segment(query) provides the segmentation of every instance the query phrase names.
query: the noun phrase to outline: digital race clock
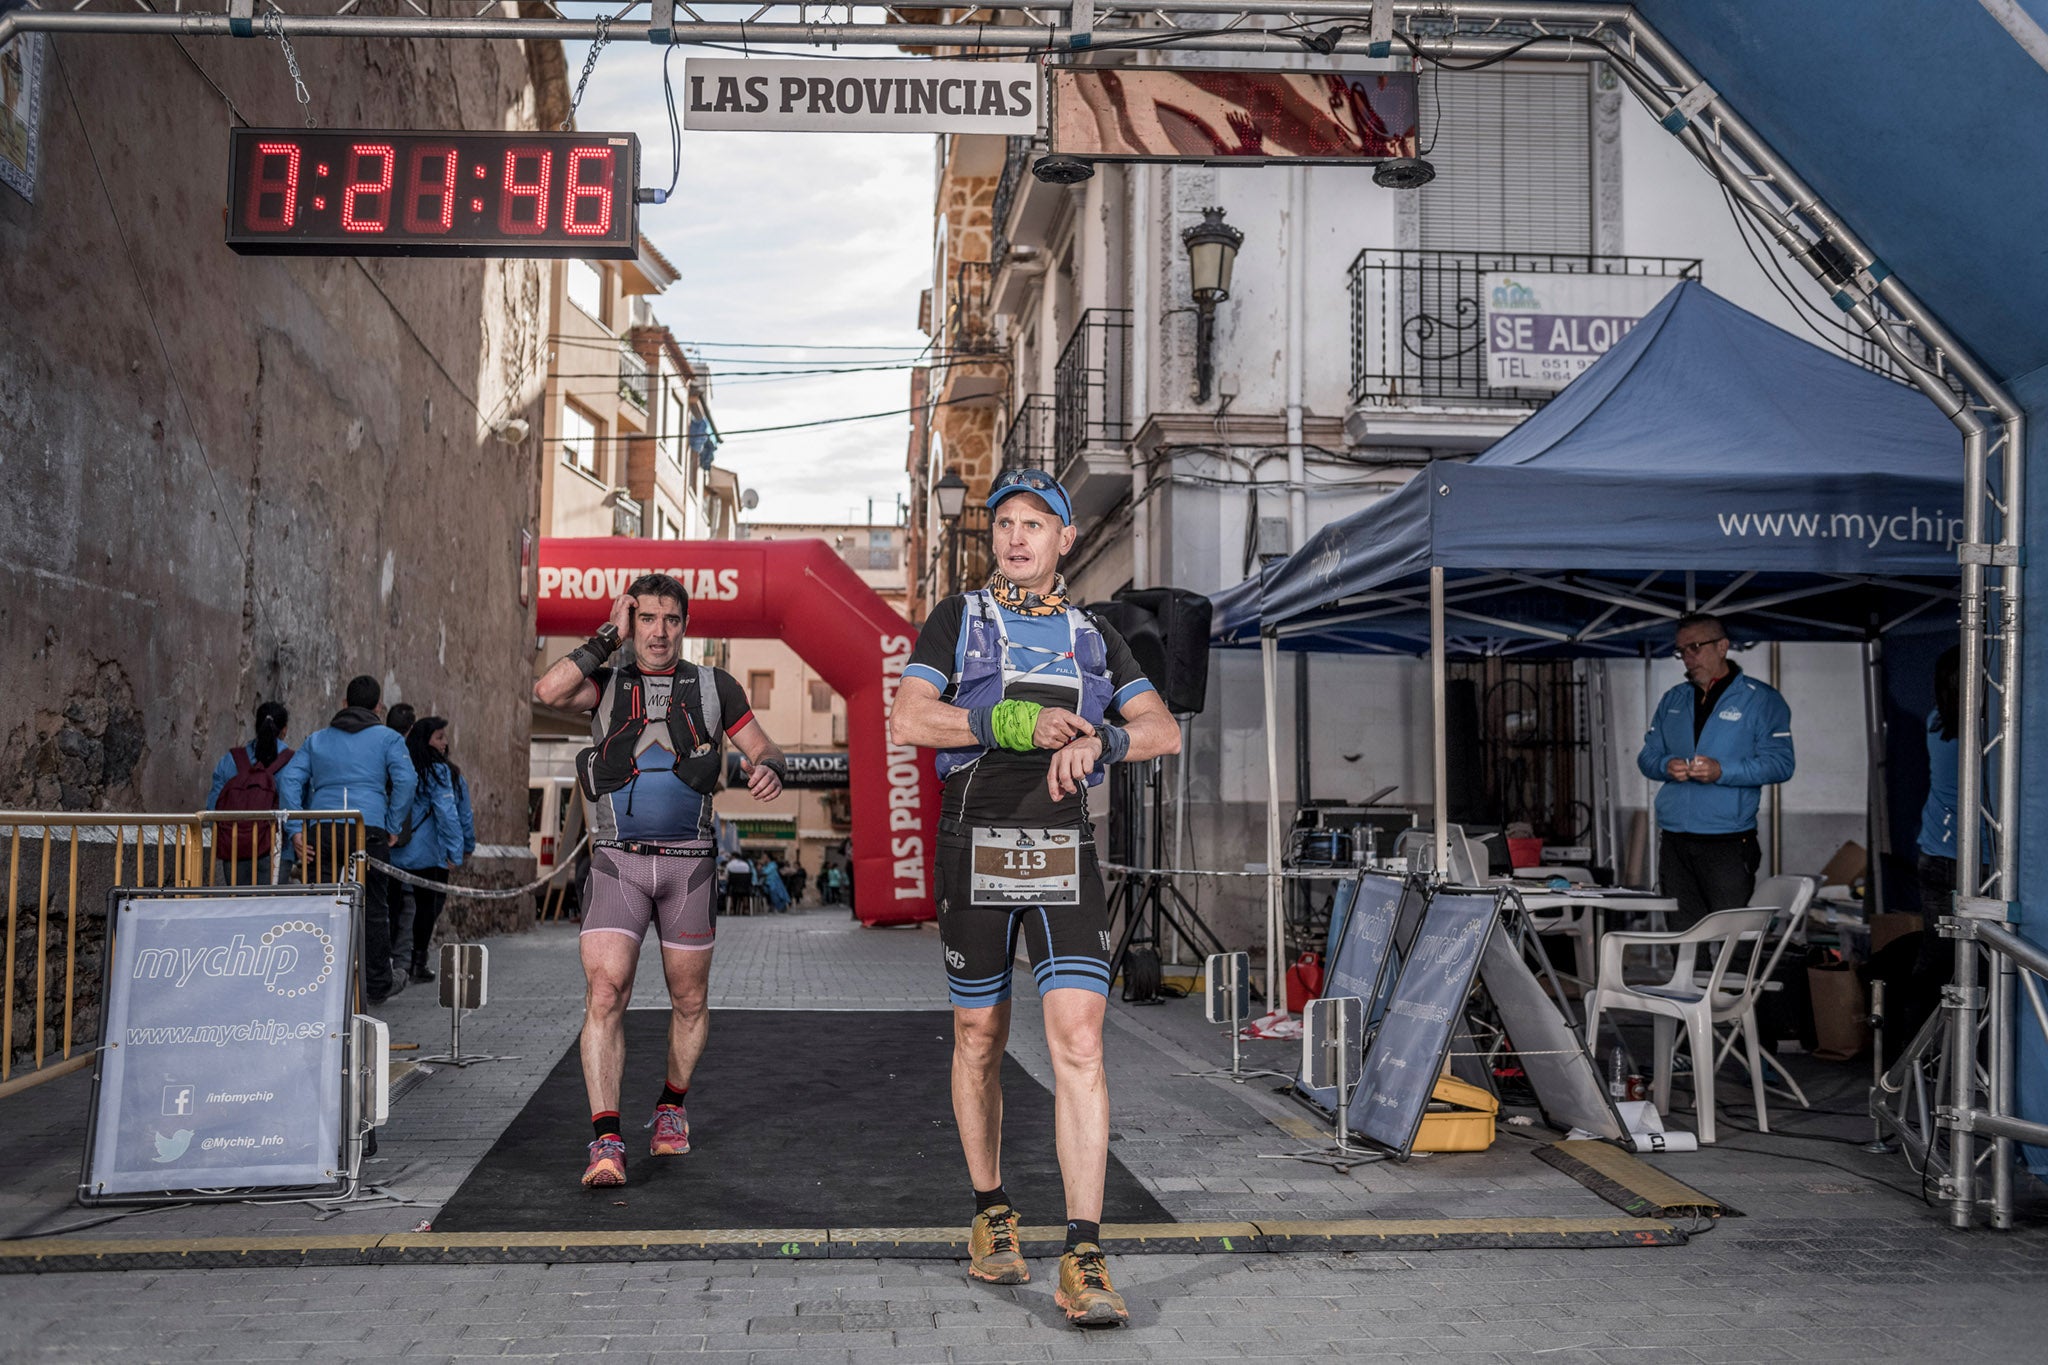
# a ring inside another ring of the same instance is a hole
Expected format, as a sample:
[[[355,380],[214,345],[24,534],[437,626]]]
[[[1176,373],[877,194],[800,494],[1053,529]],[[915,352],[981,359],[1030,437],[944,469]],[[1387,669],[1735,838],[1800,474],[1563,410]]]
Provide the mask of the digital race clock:
[[[418,131],[233,129],[226,242],[243,254],[632,258],[637,252],[638,138],[632,134],[423,132]]]

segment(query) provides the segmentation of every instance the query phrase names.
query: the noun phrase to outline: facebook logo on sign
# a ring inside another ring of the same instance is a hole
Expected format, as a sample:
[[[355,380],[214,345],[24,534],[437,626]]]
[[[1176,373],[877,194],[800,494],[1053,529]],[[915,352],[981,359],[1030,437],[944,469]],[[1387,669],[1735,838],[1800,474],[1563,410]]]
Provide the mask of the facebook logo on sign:
[[[171,1085],[164,1088],[163,1094],[162,1113],[167,1116],[186,1116],[192,1114],[194,1107],[194,1088],[190,1085]]]

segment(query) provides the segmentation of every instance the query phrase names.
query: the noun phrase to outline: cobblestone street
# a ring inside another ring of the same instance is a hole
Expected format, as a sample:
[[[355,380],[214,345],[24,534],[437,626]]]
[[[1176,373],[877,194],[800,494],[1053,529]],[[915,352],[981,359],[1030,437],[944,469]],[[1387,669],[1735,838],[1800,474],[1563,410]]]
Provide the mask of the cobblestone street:
[[[1718,1150],[1663,1159],[1666,1170],[1741,1211],[1679,1246],[1639,1249],[1115,1256],[1112,1269],[1134,1312],[1128,1330],[1082,1335],[1052,1305],[1049,1259],[1022,1288],[971,1285],[954,1261],[758,1260],[539,1265],[353,1266],[20,1275],[7,1280],[0,1351],[8,1361],[561,1359],[898,1362],[1254,1358],[1699,1360],[2040,1358],[2027,1318],[2048,1273],[2048,1237],[2038,1213],[2014,1233],[1954,1233],[1912,1194],[1904,1164],[1839,1144],[1733,1132]],[[1188,1000],[1145,1009],[1113,1004],[1108,1039],[1118,1156],[1180,1221],[1604,1216],[1614,1210],[1563,1174],[1532,1159],[1533,1140],[1506,1126],[1491,1152],[1333,1170],[1259,1158],[1307,1145],[1305,1112],[1254,1083],[1176,1075],[1228,1063],[1227,1043]],[[571,930],[551,926],[492,942],[491,1004],[465,1021],[464,1046],[520,1059],[432,1071],[397,1100],[369,1178],[410,1203],[371,1205],[326,1219],[304,1205],[216,1205],[134,1214],[106,1223],[70,1204],[87,1084],[74,1075],[0,1104],[7,1231],[127,1239],[400,1232],[430,1220],[576,1035],[580,983]],[[723,921],[713,1006],[826,1010],[944,1007],[932,930],[862,930],[835,911]],[[387,1007],[395,1037],[438,1046],[447,1022],[427,990],[413,990]],[[1050,1080],[1025,973],[1011,1051],[1040,1080]],[[1248,1045],[1247,1064],[1290,1065],[1293,1047]],[[563,1133],[563,1180],[575,1178],[583,1134]],[[716,1124],[717,1097],[692,1095],[694,1121]],[[1796,1115],[1780,1128],[1817,1133],[1828,1120]],[[747,1046],[714,1020],[713,1047]],[[1058,1210],[1027,1211],[1027,1221],[1056,1222]]]

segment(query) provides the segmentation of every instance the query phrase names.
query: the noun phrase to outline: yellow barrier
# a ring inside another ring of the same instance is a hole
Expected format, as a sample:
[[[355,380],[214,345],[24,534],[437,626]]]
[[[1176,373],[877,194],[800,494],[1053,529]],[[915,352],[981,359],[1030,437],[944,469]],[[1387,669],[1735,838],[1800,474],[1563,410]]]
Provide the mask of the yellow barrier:
[[[272,827],[268,881],[279,880],[283,864],[274,855],[288,841],[281,828],[286,820],[306,821],[296,881],[318,884],[358,879],[367,839],[360,813],[349,811],[159,814],[0,812],[0,831],[8,844],[4,975],[0,975],[0,1097],[77,1069],[91,1060],[92,1049],[77,1050],[81,883],[90,902],[115,887],[201,887],[257,884],[257,859],[240,857],[244,837],[254,852],[253,823]],[[22,877],[23,843],[31,844],[35,958],[32,976],[18,960],[25,910]],[[19,1069],[14,1016],[33,987],[33,1040],[23,1040]],[[53,1000],[52,930],[62,933],[61,995]],[[60,914],[52,915],[52,872],[59,877]],[[110,923],[100,951],[112,951]],[[224,834],[226,858],[213,856]]]

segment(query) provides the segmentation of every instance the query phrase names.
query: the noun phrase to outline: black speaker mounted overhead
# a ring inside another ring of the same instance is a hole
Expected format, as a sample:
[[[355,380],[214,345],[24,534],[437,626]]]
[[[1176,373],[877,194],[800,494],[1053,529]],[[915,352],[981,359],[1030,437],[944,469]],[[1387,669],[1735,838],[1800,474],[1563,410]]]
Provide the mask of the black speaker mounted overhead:
[[[1212,609],[1208,598],[1182,588],[1122,589],[1108,602],[1089,605],[1087,611],[1122,636],[1144,674],[1153,683],[1172,714],[1191,716],[1205,708]]]

